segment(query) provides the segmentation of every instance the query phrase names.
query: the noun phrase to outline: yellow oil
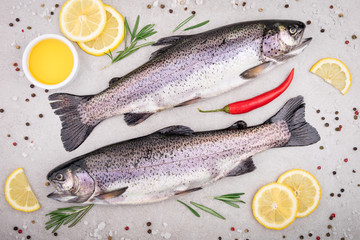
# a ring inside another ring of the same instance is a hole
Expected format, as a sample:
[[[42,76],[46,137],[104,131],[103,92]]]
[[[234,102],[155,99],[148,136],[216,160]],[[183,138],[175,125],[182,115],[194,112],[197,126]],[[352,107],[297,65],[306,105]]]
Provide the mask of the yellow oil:
[[[33,77],[38,81],[44,84],[52,85],[57,84],[65,80],[70,74],[73,68],[74,62],[73,55],[70,49],[66,44],[59,40],[55,39],[45,39],[36,44],[31,51],[29,57],[29,69]]]

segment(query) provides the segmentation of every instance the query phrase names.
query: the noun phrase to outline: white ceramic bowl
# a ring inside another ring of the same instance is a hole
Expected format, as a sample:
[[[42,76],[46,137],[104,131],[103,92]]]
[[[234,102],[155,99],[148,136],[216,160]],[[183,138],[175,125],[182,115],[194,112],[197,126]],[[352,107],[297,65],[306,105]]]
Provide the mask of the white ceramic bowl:
[[[77,52],[75,48],[69,40],[59,35],[53,34],[44,34],[32,40],[27,46],[23,54],[22,61],[22,65],[25,75],[30,82],[39,87],[46,89],[55,89],[60,88],[66,85],[70,82],[75,78],[78,71],[79,65],[79,58]],[[33,77],[29,70],[29,64],[28,64],[30,52],[36,44],[45,39],[56,39],[61,41],[67,45],[70,49],[72,53],[74,62],[72,71],[71,72],[69,76],[63,81],[57,84],[45,84],[40,82]]]

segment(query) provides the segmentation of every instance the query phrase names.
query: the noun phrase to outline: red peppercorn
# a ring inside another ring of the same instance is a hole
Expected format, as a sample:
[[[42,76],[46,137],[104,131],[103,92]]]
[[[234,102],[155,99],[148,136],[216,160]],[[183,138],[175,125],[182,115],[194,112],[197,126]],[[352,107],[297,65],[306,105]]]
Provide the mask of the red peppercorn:
[[[320,237],[318,236],[317,235],[316,240],[320,240]]]
[[[19,71],[20,71],[20,67],[19,69],[18,67],[14,70]]]
[[[127,227],[126,225],[125,230],[128,231],[129,229],[128,225]]]
[[[13,142],[13,146],[17,146],[17,143],[15,142]]]
[[[345,44],[349,44],[349,41],[347,40],[346,39]]]
[[[15,61],[13,64],[14,67],[17,67],[18,65],[17,61],[16,63]]]
[[[18,233],[21,234],[22,232],[21,228],[20,230],[19,228]]]
[[[321,166],[318,166],[317,169],[320,170],[321,168]]]
[[[332,213],[331,215],[334,219],[335,217],[335,213]]]
[[[23,32],[24,32],[24,29],[20,30]]]
[[[230,230],[232,231],[235,231],[235,228],[233,227],[232,226]]]
[[[355,114],[358,115],[359,115],[359,111],[355,111]]]
[[[344,162],[348,162],[348,158],[346,158],[345,157]]]

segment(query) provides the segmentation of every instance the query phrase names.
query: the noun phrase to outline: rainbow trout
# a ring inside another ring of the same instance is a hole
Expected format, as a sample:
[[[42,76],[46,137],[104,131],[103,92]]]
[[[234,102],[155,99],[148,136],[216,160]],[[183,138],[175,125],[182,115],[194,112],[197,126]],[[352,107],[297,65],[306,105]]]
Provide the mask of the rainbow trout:
[[[127,125],[135,125],[143,121],[155,113],[169,108],[187,105],[195,102],[200,99],[216,96],[242,85],[247,80],[255,77],[294,56],[301,52],[310,42],[312,38],[302,39],[305,28],[304,22],[285,20],[263,20],[250,22],[238,23],[222,27],[202,33],[193,35],[173,36],[160,39],[154,46],[166,45],[152,54],[149,61],[121,78],[115,78],[111,80],[110,87],[95,95],[79,96],[62,93],[56,93],[49,96],[52,108],[56,109],[55,114],[59,115],[62,122],[61,138],[65,149],[71,151],[79,147],[97,125],[104,120],[123,113]]]
[[[47,196],[60,202],[107,204],[139,204],[160,201],[179,194],[200,190],[203,186],[214,182],[224,177],[236,176],[253,171],[255,166],[251,157],[255,154],[271,148],[295,146],[305,146],[318,142],[320,138],[316,130],[305,121],[303,97],[299,96],[288,101],[280,111],[263,124],[258,126],[247,128],[241,120],[227,129],[195,133],[190,128],[183,126],[171,126],[147,136],[114,144],[76,158],[57,167],[48,173],[47,178],[57,190]]]

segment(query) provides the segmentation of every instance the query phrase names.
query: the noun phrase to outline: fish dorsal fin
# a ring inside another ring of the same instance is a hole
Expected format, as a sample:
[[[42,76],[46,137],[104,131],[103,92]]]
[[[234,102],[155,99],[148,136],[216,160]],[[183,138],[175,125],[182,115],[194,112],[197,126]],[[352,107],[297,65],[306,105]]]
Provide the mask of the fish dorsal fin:
[[[258,75],[266,70],[266,71],[275,63],[271,62],[265,62],[261,64],[247,70],[240,74],[240,78],[241,77],[245,79],[249,79],[257,77]]]
[[[241,130],[242,129],[246,129],[247,127],[247,125],[245,121],[241,120],[239,121],[238,121],[233,124],[229,127],[226,129],[237,129]]]
[[[167,50],[171,48],[175,45],[183,41],[192,35],[178,35],[176,36],[172,36],[159,39],[157,42],[152,45],[153,46],[168,45],[166,46],[165,46],[152,53],[149,60],[151,60],[167,51]]]
[[[122,81],[124,77],[116,77],[112,78],[109,82],[109,86],[111,86],[116,83]]]
[[[178,125],[174,125],[176,126],[171,126],[161,129],[158,131],[157,132],[162,134],[173,135],[184,135],[189,136],[193,134],[195,132],[192,129],[186,126]]]
[[[252,157],[250,157],[244,160],[227,174],[226,176],[228,177],[237,176],[247,173],[252,172],[256,167],[253,162]]]
[[[126,187],[116,190],[108,192],[107,192],[100,194],[98,196],[94,197],[99,200],[106,200],[110,199],[115,198],[123,194],[128,188],[129,187]]]

